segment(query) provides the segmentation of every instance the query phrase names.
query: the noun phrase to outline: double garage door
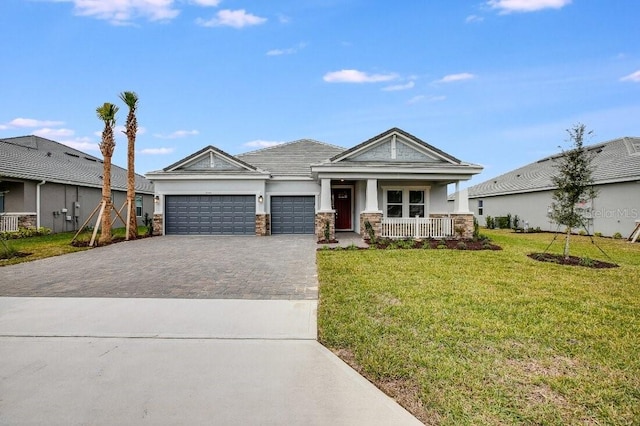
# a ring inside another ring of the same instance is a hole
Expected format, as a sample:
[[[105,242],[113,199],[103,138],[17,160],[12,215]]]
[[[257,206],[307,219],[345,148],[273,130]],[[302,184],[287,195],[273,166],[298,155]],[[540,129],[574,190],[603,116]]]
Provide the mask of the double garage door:
[[[166,195],[165,200],[165,231],[167,235],[255,235],[256,208],[254,195]],[[272,196],[271,201],[271,234],[312,234],[316,231],[314,227],[315,213],[315,196]]]
[[[166,195],[165,200],[165,232],[169,235],[255,235],[255,195]]]

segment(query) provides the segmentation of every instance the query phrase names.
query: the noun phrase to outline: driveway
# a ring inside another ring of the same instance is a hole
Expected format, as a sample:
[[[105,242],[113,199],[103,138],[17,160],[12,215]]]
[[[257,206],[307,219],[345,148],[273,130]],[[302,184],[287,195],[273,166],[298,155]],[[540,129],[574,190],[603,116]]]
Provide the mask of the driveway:
[[[164,236],[119,243],[91,250],[0,268],[1,275],[0,296],[161,298],[290,300],[305,299],[310,300],[317,299],[317,278],[315,262],[316,241],[313,235],[284,235],[265,237],[196,237]]]

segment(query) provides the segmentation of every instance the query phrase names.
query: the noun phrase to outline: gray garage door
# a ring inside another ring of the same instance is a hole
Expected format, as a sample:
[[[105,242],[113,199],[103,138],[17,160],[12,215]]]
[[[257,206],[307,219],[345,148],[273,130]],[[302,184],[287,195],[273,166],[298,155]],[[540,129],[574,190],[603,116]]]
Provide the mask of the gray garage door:
[[[171,235],[255,235],[255,195],[167,195],[165,199],[165,233]]]
[[[314,223],[315,217],[315,196],[273,196],[271,199],[271,234],[313,234],[315,231]]]

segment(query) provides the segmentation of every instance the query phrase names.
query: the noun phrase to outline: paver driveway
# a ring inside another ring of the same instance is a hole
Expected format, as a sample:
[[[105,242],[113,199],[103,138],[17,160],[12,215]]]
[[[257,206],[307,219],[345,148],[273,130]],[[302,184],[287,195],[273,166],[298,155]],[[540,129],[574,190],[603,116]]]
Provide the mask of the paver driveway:
[[[287,236],[255,237],[164,236],[119,243],[104,247],[0,268],[0,296],[110,297],[177,298],[274,299],[317,299],[317,279],[315,261],[316,242],[313,235],[285,235]]]

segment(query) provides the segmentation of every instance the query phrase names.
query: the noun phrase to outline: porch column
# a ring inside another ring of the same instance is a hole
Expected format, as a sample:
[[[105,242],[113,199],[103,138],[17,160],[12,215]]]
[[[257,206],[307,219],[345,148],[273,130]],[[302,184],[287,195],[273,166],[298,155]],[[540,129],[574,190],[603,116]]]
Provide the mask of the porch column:
[[[321,179],[321,188],[320,207],[319,212],[328,212],[332,211],[331,198],[331,179]]]
[[[366,196],[366,205],[365,212],[379,212],[378,200],[378,196],[377,179],[367,179]]]
[[[469,207],[468,196],[468,189],[460,190],[459,187],[460,182],[458,180],[455,184],[454,213],[463,213],[467,214],[470,213]]]

